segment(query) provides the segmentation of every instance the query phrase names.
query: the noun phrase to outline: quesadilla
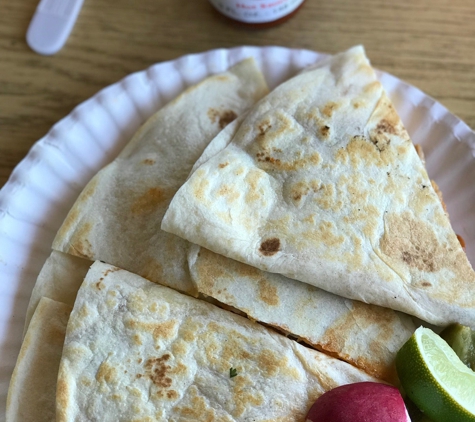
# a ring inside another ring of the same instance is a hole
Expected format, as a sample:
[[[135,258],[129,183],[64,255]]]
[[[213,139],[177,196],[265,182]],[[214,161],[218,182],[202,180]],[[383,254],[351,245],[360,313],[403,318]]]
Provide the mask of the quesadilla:
[[[416,328],[410,316],[388,309],[340,297],[308,284],[287,278],[281,275],[262,271],[250,266],[214,253],[196,245],[190,248],[189,257],[190,273],[199,293],[213,298],[226,305],[243,312],[251,319],[267,324],[292,337],[330,355],[350,363],[375,377],[397,385],[397,377],[394,364],[396,353],[414,332]]]
[[[24,339],[10,383],[7,399],[6,422],[50,422],[55,420],[56,407],[55,403],[56,391],[56,383],[68,319],[72,308],[65,304],[46,298],[42,298],[37,306]]]
[[[73,307],[77,292],[92,262],[87,260],[53,250],[43,266],[38,276],[31,295],[27,310],[24,332],[25,335],[32,317],[41,298],[46,297]]]
[[[89,271],[79,291],[68,325],[57,385],[57,421],[98,420],[106,422],[141,420],[168,421],[270,421],[302,421],[314,400],[326,391],[339,385],[375,379],[350,365],[305,347],[258,324],[204,302],[150,282],[138,276],[96,261]]]
[[[370,65],[362,47],[356,47],[319,63],[313,70],[300,74],[281,85],[252,108],[237,130],[231,142],[196,169],[174,197],[162,222],[162,229],[220,254],[263,270],[281,274],[345,297],[409,313],[433,324],[446,325],[455,321],[475,328],[475,274],[455,234],[408,135]]]
[[[87,185],[66,218],[53,243],[53,249],[91,260],[102,260],[141,275],[152,281],[163,284],[193,295],[197,294],[189,278],[186,257],[187,242],[175,236],[161,231],[159,227],[161,219],[173,195],[185,180],[193,164],[199,157],[211,139],[230,122],[265,95],[268,91],[263,75],[258,69],[253,59],[246,59],[225,72],[208,78],[187,90],[152,116],[138,132],[114,161],[100,171]]]
[[[215,271],[211,276],[195,269],[204,268],[203,255],[199,266],[191,267],[192,283],[189,277],[187,261],[188,242],[158,230],[159,222],[169,201],[164,200],[149,212],[136,217],[129,211],[138,194],[133,193],[133,183],[137,184],[136,191],[141,192],[145,190],[139,178],[143,176],[140,169],[132,176],[128,170],[130,164],[142,160],[144,151],[161,151],[148,133],[162,133],[164,129],[154,128],[165,121],[155,117],[148,124],[152,128],[140,130],[145,136],[136,135],[134,142],[134,152],[128,155],[126,161],[120,157],[111,165],[100,172],[90,184],[97,183],[94,193],[88,197],[84,206],[78,201],[76,216],[74,210],[70,213],[75,219],[71,244],[77,244],[68,251],[73,254],[83,243],[92,245],[95,252],[88,255],[130,270],[152,280],[203,298],[209,301],[216,299],[219,305],[236,312],[243,312],[249,317],[273,326],[306,342],[316,348],[358,366],[374,376],[394,382],[394,354],[415,329],[410,319],[391,311],[352,302],[318,290],[297,285],[285,287],[279,277],[268,274],[256,276],[266,279],[271,289],[275,290],[278,296],[286,295],[287,300],[281,300],[278,306],[263,302],[253,295],[257,287],[257,281],[251,278],[241,279],[239,274],[219,280]],[[182,136],[182,142],[179,148],[174,144],[174,150],[167,151],[172,145],[158,145],[166,150],[165,157],[156,157],[158,170],[162,162],[177,163],[173,171],[168,168],[166,175],[155,173],[146,176],[150,186],[165,186],[172,184],[171,195],[184,180],[183,164],[188,155],[184,153],[187,144],[196,143],[189,133]],[[231,141],[245,116],[245,112],[219,133],[193,166],[197,166],[223,148]],[[149,273],[142,258],[152,254],[168,277],[155,277],[153,272]],[[77,282],[61,273],[65,290],[73,288],[75,294],[86,272],[86,268],[76,272]],[[96,217],[94,228],[82,240],[79,236],[82,219],[94,221]],[[65,298],[52,295],[36,287],[30,303],[35,303],[35,292],[68,303]],[[224,273],[231,273],[238,263],[222,261]],[[232,299],[231,292],[239,291],[240,287],[247,290],[239,295],[239,299]],[[109,213],[99,216],[99,211],[108,206]],[[228,282],[233,284],[227,290],[218,286]],[[56,252],[58,258],[66,260],[68,255]],[[118,246],[114,249],[105,243],[108,238],[111,243]],[[215,280],[216,290],[206,289]],[[122,241],[120,226],[124,226],[124,237]],[[66,265],[67,261],[61,264],[56,258],[55,265]],[[127,234],[133,230],[142,231],[131,235]],[[128,193],[121,185],[130,186]],[[37,282],[51,288],[51,284]],[[122,181],[130,176],[131,182]],[[56,247],[60,233],[55,242]]]

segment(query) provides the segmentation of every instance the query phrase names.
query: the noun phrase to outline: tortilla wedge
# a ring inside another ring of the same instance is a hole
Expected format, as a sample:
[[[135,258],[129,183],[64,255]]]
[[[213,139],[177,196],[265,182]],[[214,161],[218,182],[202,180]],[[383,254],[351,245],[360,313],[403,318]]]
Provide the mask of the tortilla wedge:
[[[375,379],[350,365],[305,347],[256,323],[202,301],[150,282],[138,276],[96,261],[89,271],[80,289],[69,321],[57,386],[57,421],[93,420],[110,421],[150,420],[163,421],[250,421],[302,421],[314,400],[324,392],[339,385]]]
[[[116,159],[104,168],[89,182],[72,208],[54,240],[53,249],[91,260],[102,260],[141,275],[152,281],[169,286],[192,295],[197,294],[189,278],[186,260],[187,241],[159,230],[159,224],[173,195],[185,180],[192,166],[212,138],[231,121],[269,92],[264,79],[253,59],[246,59],[225,72],[208,78],[187,90],[160,110],[146,122]]]
[[[362,47],[356,47],[318,64],[315,69],[301,74],[282,84],[250,110],[230,143],[196,169],[174,197],[162,222],[162,229],[220,254],[266,271],[282,274],[342,296],[408,313],[438,326],[457,322],[475,328],[475,275],[410,139],[370,65]]]
[[[41,298],[36,308],[25,336],[9,386],[7,399],[6,422],[50,422],[55,420],[55,411],[56,383],[68,319],[72,308],[65,304],[46,298]]]
[[[191,278],[201,296],[215,299],[220,306],[239,312],[252,319],[271,326],[319,350],[350,363],[376,377],[397,385],[398,381],[394,363],[396,353],[417,328],[409,316],[389,309],[343,298],[307,284],[273,273],[266,272],[215,253],[193,244],[189,249],[188,260]],[[218,134],[208,146],[193,167],[192,172],[228,145],[232,140],[246,116],[242,115]]]
[[[92,262],[87,260],[53,250],[43,266],[37,278],[31,295],[26,314],[26,318],[24,332],[25,336],[31,319],[40,300],[44,297],[63,303],[72,307],[78,290],[83,281],[86,274]]]
[[[398,381],[394,362],[397,352],[415,331],[415,324],[409,316],[389,309],[340,297],[305,283],[290,279],[281,275],[262,271],[250,266],[214,253],[196,245],[190,248],[189,256],[190,274],[200,294],[211,297],[226,305],[243,312],[250,318],[273,327],[286,334],[321,351],[350,363],[375,377],[397,385]]]

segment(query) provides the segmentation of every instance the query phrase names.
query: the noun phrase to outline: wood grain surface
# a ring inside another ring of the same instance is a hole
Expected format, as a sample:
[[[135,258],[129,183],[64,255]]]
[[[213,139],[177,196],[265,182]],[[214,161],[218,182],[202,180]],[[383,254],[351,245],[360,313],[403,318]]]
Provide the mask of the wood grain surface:
[[[250,29],[232,23],[215,12],[206,0],[86,0],[72,33],[65,47],[55,56],[43,57],[30,50],[24,41],[27,28],[39,0],[3,0],[0,11],[0,187],[4,185],[16,164],[24,157],[33,143],[45,135],[53,124],[66,115],[77,105],[104,87],[119,80],[131,72],[141,70],[156,62],[173,59],[188,53],[200,52],[215,48],[245,45],[278,45],[334,53],[359,43],[364,44],[373,65],[415,85],[440,102],[475,129],[475,1],[469,0],[308,0],[293,18],[279,26],[263,30]]]

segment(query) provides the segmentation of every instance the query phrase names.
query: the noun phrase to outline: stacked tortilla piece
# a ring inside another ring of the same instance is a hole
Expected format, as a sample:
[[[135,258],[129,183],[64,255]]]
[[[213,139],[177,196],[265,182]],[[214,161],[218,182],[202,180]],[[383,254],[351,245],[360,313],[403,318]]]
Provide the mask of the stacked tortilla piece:
[[[26,324],[33,315],[10,387],[7,416],[12,420],[50,420],[56,409],[57,420],[302,420],[311,403],[325,391],[342,384],[378,378],[395,383],[393,360],[396,352],[415,329],[410,317],[392,309],[407,312],[434,324],[474,321],[474,298],[464,296],[473,286],[474,275],[412,145],[360,46],[325,61],[284,83],[268,95],[265,81],[250,59],[189,89],[148,120],[119,156],[90,181],[73,207],[53,243],[54,250],[40,274],[30,302]],[[51,317],[43,318],[47,308],[62,315],[54,333],[61,348],[69,306],[73,306],[62,353],[43,350],[38,331],[48,333]],[[49,362],[50,386],[32,403],[28,388],[33,368],[46,356],[57,356]],[[59,366],[56,401],[54,388]],[[264,326],[272,326],[291,339]]]

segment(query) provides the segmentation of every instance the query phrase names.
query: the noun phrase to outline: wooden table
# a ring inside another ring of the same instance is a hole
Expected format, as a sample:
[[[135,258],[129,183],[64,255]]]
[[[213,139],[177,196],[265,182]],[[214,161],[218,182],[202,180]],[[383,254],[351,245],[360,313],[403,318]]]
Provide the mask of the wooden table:
[[[363,43],[374,66],[391,73],[424,90],[475,129],[475,2],[468,0],[308,0],[295,17],[280,26],[264,30],[252,30],[234,25],[214,11],[206,0],[86,0],[75,27],[65,47],[56,56],[44,57],[31,51],[25,43],[25,32],[39,0],[3,0],[0,16],[0,187],[4,185],[16,164],[23,158],[35,141],[45,135],[53,124],[66,115],[77,105],[104,87],[119,80],[131,72],[141,70],[156,62],[173,59],[185,54],[217,48],[244,45],[278,45],[334,53],[359,43]]]

